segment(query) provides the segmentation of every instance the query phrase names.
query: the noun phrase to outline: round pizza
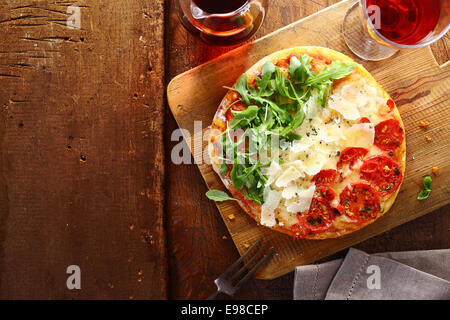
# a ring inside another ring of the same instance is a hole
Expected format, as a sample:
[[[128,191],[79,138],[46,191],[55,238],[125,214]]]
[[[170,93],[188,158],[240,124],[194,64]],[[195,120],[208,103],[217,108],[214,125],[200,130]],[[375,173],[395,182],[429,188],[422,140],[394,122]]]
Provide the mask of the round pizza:
[[[365,227],[385,214],[392,205],[399,191],[405,171],[405,154],[406,150],[404,126],[395,103],[364,67],[343,54],[327,48],[317,47],[295,47],[274,53],[262,59],[241,76],[229,90],[221,102],[212,123],[209,140],[209,152],[212,166],[232,195],[246,212],[260,224],[296,238],[322,239],[339,237]],[[213,197],[210,190],[210,199],[225,200],[231,197]]]

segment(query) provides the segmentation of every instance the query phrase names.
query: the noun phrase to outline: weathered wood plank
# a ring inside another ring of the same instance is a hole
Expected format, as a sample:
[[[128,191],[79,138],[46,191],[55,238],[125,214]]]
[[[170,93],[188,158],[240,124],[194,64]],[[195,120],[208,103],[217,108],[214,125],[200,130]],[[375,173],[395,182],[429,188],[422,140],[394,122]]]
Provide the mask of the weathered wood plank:
[[[73,10],[67,11],[72,1],[28,1],[8,0],[0,3],[0,103],[1,109],[0,144],[0,298],[81,299],[165,298],[167,294],[167,273],[163,208],[164,157],[162,136],[164,95],[164,0],[108,1],[75,1]],[[81,269],[81,290],[68,290],[66,286],[66,267],[77,264]],[[67,28],[67,21],[78,9],[80,13],[80,29]]]

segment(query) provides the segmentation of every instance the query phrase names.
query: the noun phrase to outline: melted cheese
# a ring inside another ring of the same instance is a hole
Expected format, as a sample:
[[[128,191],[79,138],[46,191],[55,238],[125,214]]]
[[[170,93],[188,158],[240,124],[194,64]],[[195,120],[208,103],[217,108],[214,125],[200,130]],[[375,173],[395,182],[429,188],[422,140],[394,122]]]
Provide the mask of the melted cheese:
[[[298,188],[296,184],[291,184],[289,185],[283,189],[282,193],[282,197],[285,199],[291,199],[296,196],[297,193],[299,189]]]
[[[357,107],[353,104],[344,99],[341,96],[333,95],[330,98],[328,105],[329,108],[338,112],[346,119],[349,120],[356,120],[360,118],[361,116]]]
[[[304,174],[293,166],[289,166],[288,169],[283,172],[280,177],[276,180],[275,185],[280,188],[280,187],[284,187],[290,183],[292,181],[304,176]]]
[[[323,128],[319,128],[318,135],[318,136],[322,141],[327,143],[337,141],[337,140],[345,138],[344,134],[341,128],[336,124],[330,124],[332,125],[328,125],[321,127]]]
[[[316,150],[313,152],[303,161],[303,163],[305,167],[304,172],[310,176],[314,176],[316,174],[321,171],[327,161],[327,156],[320,152]]]
[[[373,145],[374,141],[375,134],[374,125],[371,123],[359,123],[353,125],[349,128],[344,131],[344,137],[340,141],[339,145],[343,148],[350,147],[359,147],[368,149]]]
[[[308,211],[314,194],[315,189],[315,185],[311,185],[308,189],[300,189],[298,188],[296,192],[297,196],[297,197],[293,199],[295,200],[288,205],[287,206],[287,211],[292,213],[296,213]]]
[[[300,139],[302,140],[297,140],[293,141],[292,145],[290,148],[290,150],[294,153],[299,153],[307,150],[313,145],[313,141],[310,139]]]
[[[368,84],[366,80],[360,76],[356,76],[349,84],[345,82],[335,87],[332,92],[328,101],[328,108],[336,111],[343,116],[344,119],[353,121],[361,118],[362,117],[368,117],[372,122],[376,123],[380,122],[383,118],[378,112],[381,106],[386,104],[387,100],[377,88]]]

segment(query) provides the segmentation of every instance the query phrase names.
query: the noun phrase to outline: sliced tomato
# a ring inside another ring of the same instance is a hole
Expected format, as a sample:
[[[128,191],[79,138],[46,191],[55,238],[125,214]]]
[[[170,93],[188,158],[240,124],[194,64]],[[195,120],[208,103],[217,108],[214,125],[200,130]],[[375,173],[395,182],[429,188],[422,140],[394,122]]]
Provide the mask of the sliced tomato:
[[[325,231],[331,227],[336,216],[335,210],[331,207],[328,201],[322,198],[313,197],[308,213],[304,215],[298,214],[299,225],[302,230],[308,230],[310,233],[321,232]]]
[[[335,209],[335,213],[338,215],[340,215],[344,214],[344,209],[343,207],[339,202],[336,207],[333,209]]]
[[[386,105],[383,106],[379,108],[378,112],[381,116],[385,116],[389,114],[394,110],[395,106],[395,104],[393,100],[392,99],[388,99]]]
[[[358,183],[353,183],[346,186],[340,195],[340,203],[344,210],[344,214],[350,218],[355,223],[363,223],[371,220],[377,217],[380,209],[380,199],[377,190],[369,184],[364,182],[360,182]]]
[[[332,169],[324,169],[326,170],[322,170],[313,177],[312,182],[314,182],[316,186],[329,185],[333,185],[339,175],[339,171]]]
[[[337,168],[340,169],[342,168],[344,164],[348,164],[350,169],[352,169],[354,164],[359,160],[362,160],[364,157],[368,152],[368,150],[364,148],[354,147],[350,147],[345,149],[341,152],[341,154],[337,164]]]
[[[370,119],[366,117],[362,117],[359,122],[360,123],[371,123]]]
[[[319,197],[329,202],[330,201],[332,201],[335,197],[335,193],[332,188],[328,185],[322,185],[324,186],[320,186],[316,187],[315,193],[316,197]]]
[[[379,168],[378,167],[378,163],[373,161],[364,161],[362,167],[361,165],[360,171],[361,175],[363,173],[367,176],[377,174]]]
[[[360,175],[361,179],[367,180],[369,182],[377,189],[381,197],[394,193],[398,189],[400,184],[402,180],[402,176],[401,169],[398,163],[392,159],[383,155],[379,155],[366,159],[363,163],[360,170]]]
[[[404,138],[404,131],[400,124],[398,120],[394,119],[389,119],[379,123],[375,127],[375,137],[374,144],[383,150],[393,150],[400,146]]]

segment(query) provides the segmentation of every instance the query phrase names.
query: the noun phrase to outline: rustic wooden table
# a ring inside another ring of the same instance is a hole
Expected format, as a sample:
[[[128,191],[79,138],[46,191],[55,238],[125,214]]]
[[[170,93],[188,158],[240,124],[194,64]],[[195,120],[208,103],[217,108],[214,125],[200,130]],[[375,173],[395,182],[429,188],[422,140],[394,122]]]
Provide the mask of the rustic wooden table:
[[[227,232],[214,204],[204,196],[206,187],[195,165],[175,165],[170,162],[170,152],[175,143],[170,141],[170,134],[177,126],[167,106],[164,95],[166,83],[176,75],[222,54],[231,49],[206,46],[184,30],[177,19],[174,0],[95,1],[81,0],[71,4],[60,0],[12,0],[0,3],[0,155],[0,299],[30,298],[51,299],[203,299],[216,289],[212,281],[239,255],[230,239],[221,239]],[[356,246],[366,252],[448,248],[450,243],[450,207],[448,206]],[[307,1],[272,0],[266,21],[255,37],[261,36],[337,2],[321,0]],[[273,281],[253,280],[235,296],[242,299],[292,299],[293,272]],[[81,270],[81,290],[69,290],[66,285],[68,265],[78,265]],[[448,61],[450,41],[447,36],[431,47],[440,64]]]

